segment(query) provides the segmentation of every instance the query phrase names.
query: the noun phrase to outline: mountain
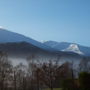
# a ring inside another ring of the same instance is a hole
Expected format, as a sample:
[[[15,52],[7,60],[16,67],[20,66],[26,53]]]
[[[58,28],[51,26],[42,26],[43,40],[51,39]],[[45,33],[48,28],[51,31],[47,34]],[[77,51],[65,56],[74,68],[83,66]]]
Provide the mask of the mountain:
[[[31,44],[39,48],[43,49],[47,51],[56,52],[60,51],[73,52],[78,54],[89,55],[90,57],[90,47],[85,47],[78,44],[69,43],[65,42],[62,42],[58,43],[60,42],[50,41],[44,42],[44,44],[33,39],[20,34],[13,32],[9,31],[6,29],[0,28],[0,43],[11,43],[20,42],[18,43],[22,42],[26,42]]]
[[[25,42],[10,42],[8,43],[4,43],[0,44],[0,51],[1,51],[5,52],[8,56],[8,58],[12,63],[13,65],[17,65],[21,63],[25,64],[23,65],[28,65],[28,61],[33,60],[35,60],[33,61],[37,63],[41,62],[40,63],[44,62],[48,62],[52,60],[54,62],[56,62],[57,60],[58,64],[62,64],[66,62],[72,62],[72,61],[76,64],[80,62],[83,58],[84,57],[80,55],[75,53],[68,52],[64,52],[60,51],[58,52],[54,51],[56,52],[50,52],[52,51],[45,50],[36,46],[35,46],[32,44]]]
[[[53,52],[46,50],[45,50],[34,45],[30,43],[24,42],[10,42],[8,43],[4,43],[0,44],[0,51],[6,52],[10,57],[16,57],[20,58],[18,57],[25,58],[29,56],[30,55],[34,55],[32,54],[42,56],[46,56],[51,54],[52,55],[56,53],[57,52]]]
[[[51,47],[57,50],[67,52],[73,52],[81,55],[90,56],[90,47],[83,46],[75,43],[61,42],[51,41],[47,41],[43,43],[45,44],[44,45],[50,46]]]
[[[41,62],[45,61],[45,62],[50,60],[57,61],[55,60],[62,61],[59,63],[63,62],[70,61],[72,61],[72,60],[76,62],[82,60],[83,56],[78,54],[79,53],[73,52],[68,52],[68,50],[72,50],[71,48],[73,47],[73,45],[69,47],[70,44],[68,43],[62,43],[54,42],[50,43],[52,42],[48,42],[42,43],[37,41],[23,35],[9,31],[5,29],[0,28],[0,51],[6,52],[7,53],[10,60],[14,61],[14,65],[15,64],[17,60],[18,64],[19,62],[26,63],[27,63],[26,60],[27,58],[37,60],[38,62],[41,61]],[[77,51],[79,51],[79,49],[76,45],[75,47],[76,49],[73,48],[73,50]],[[50,44],[47,44],[48,43]]]
[[[55,50],[50,47],[45,45],[44,45],[41,43],[35,40],[20,34],[12,32],[2,28],[0,28],[0,43],[5,43],[12,42],[10,43],[15,42],[27,42],[36,46],[43,49],[47,50],[51,51],[50,50],[52,51]]]
[[[68,51],[77,53],[83,55],[85,54],[81,51],[80,50],[77,44],[70,44],[68,48],[67,48],[62,51],[67,51],[68,53]]]
[[[52,52],[48,50],[45,50],[34,45],[30,43],[26,42],[11,42],[7,43],[1,43],[0,46],[0,51],[2,51],[8,54],[9,57],[20,58],[25,58],[31,55],[35,55],[41,57],[46,57],[44,58],[50,57],[51,58],[55,57],[55,58],[59,56],[66,56],[77,57],[80,55],[78,54],[69,52],[65,52],[59,51]]]
[[[51,52],[58,53],[64,53],[60,51],[55,49],[50,46],[44,44],[33,39],[20,34],[13,32],[9,31],[6,29],[0,28],[0,50],[4,50],[4,48],[6,52],[7,50],[10,51],[11,49],[15,52],[17,46],[20,45],[22,46],[18,48],[19,51],[20,48],[24,48],[25,46],[25,50],[26,48],[27,50],[26,45],[28,46],[32,46],[28,48],[36,47],[39,48],[39,49],[45,51],[49,52],[53,53]],[[16,47],[13,47],[14,46]]]

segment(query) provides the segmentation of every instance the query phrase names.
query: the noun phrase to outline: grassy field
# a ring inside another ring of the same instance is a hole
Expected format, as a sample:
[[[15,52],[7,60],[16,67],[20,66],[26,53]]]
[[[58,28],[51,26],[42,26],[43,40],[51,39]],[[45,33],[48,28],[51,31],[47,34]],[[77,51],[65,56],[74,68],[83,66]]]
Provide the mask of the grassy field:
[[[56,90],[61,90],[63,89],[57,88],[53,89]],[[49,89],[43,89],[46,90],[51,90]]]

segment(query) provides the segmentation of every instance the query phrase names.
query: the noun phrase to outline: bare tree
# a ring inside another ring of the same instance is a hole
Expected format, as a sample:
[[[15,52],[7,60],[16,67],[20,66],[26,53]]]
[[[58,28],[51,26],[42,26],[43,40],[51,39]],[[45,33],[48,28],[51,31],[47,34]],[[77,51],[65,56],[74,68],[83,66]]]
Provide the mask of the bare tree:
[[[24,89],[25,90],[26,88],[26,83],[25,85],[26,80],[26,76],[27,72],[25,72],[26,70],[26,66],[21,63],[20,64],[14,67],[13,70],[13,78],[14,90],[19,90],[17,89],[23,90]]]
[[[0,52],[0,86],[1,88],[0,89],[3,90],[6,88],[6,85],[5,85],[9,80],[8,81],[9,77],[9,76],[11,72],[11,65],[10,61],[9,61],[6,53]]]
[[[83,58],[80,63],[78,69],[78,73],[83,72],[90,72],[90,57],[83,57]]]

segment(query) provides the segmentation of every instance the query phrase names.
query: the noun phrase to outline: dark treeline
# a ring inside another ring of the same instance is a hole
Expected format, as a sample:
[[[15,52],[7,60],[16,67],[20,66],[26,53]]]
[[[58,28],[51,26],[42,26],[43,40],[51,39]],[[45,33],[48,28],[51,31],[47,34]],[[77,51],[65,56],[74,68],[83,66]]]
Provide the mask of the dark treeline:
[[[13,66],[11,62],[9,61],[6,53],[0,52],[0,90],[44,90],[48,88],[50,88],[50,90],[54,90],[54,88],[62,88],[62,90],[90,90],[90,77],[89,68],[86,63],[87,62],[82,63],[82,61],[79,66],[78,71],[75,71],[73,68],[73,62],[71,63],[67,62],[61,65],[60,65],[56,62],[52,62],[50,59],[49,62],[45,63],[46,62],[42,63],[34,63],[33,58],[32,60],[33,56],[29,58],[28,62],[29,60],[28,66],[26,66],[22,64],[16,65],[18,66]],[[78,72],[78,78],[76,78],[75,73],[76,72]]]

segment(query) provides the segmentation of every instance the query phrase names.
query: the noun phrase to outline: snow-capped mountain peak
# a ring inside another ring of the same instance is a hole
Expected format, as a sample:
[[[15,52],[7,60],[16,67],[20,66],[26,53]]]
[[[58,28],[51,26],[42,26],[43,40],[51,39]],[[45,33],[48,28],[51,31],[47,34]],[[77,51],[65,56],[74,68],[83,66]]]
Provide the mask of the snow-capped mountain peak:
[[[62,51],[69,51],[74,52],[79,54],[83,54],[85,53],[81,52],[77,44],[70,44],[68,48],[67,48]]]
[[[78,45],[76,44],[71,44],[67,49],[67,50],[71,50],[78,51],[79,49]]]
[[[73,52],[77,53],[81,55],[84,54],[82,55],[90,56],[90,47],[80,45],[75,43],[63,42],[49,41],[45,42],[44,43],[44,44],[53,48],[60,51]]]

